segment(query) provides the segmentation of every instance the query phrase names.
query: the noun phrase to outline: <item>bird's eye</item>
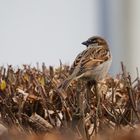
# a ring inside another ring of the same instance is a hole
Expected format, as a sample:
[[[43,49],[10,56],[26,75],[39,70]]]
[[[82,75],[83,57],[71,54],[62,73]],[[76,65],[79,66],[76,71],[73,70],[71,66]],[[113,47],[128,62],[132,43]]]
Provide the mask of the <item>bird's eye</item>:
[[[92,43],[97,43],[97,41],[96,40],[92,40]]]
[[[93,40],[89,40],[90,43],[93,43],[95,41]]]

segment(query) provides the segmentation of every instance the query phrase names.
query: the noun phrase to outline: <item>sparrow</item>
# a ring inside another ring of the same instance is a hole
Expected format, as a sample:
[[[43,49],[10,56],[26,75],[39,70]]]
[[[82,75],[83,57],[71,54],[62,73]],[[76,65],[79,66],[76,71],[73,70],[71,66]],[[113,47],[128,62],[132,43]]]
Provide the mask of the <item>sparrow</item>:
[[[112,60],[112,56],[107,43],[106,40],[101,37],[97,36],[92,36],[94,37],[90,37],[88,40],[83,42],[82,44],[86,46],[86,49],[79,53],[75,59],[70,69],[69,74],[70,74],[67,79],[63,81],[59,88],[61,88],[64,90],[66,90],[71,82],[74,80],[80,79],[88,81],[95,81],[97,82],[103,79],[107,74],[111,64]]]

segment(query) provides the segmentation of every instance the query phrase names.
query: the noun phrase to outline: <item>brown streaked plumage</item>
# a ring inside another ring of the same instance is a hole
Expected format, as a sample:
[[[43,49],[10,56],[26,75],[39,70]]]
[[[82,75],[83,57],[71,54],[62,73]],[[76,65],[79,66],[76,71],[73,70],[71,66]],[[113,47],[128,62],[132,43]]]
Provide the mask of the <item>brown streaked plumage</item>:
[[[61,84],[60,88],[67,89],[68,85],[70,84],[72,80],[76,79],[80,79],[78,78],[88,81],[94,80],[97,81],[101,80],[106,76],[111,64],[112,59],[110,51],[108,47],[108,45],[106,41],[102,38],[97,36],[95,36],[88,39],[88,40],[82,43],[82,44],[87,46],[87,47],[84,51],[77,55],[77,56],[71,67],[70,72],[70,76]]]

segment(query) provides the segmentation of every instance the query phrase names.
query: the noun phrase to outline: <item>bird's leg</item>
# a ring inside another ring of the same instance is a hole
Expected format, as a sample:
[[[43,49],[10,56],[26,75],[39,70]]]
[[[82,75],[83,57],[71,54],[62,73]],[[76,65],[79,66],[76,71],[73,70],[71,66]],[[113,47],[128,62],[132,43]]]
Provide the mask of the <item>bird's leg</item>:
[[[95,87],[95,91],[97,102],[97,113],[99,118],[101,114],[101,108],[100,104],[101,106],[100,98],[100,94],[98,88],[98,84],[96,82]]]
[[[92,94],[94,93],[92,89],[93,85],[95,85],[95,82],[97,81],[88,81],[87,83],[87,87],[86,98],[88,103],[90,103],[91,97],[92,99]]]
[[[98,83],[94,80],[95,81],[90,82],[92,81],[89,82],[92,83],[93,86],[91,88],[92,93],[95,93],[96,98],[97,102],[97,113],[99,114],[101,110],[100,105],[100,94],[98,88]],[[94,89],[93,87],[94,85]]]
[[[99,126],[98,122],[99,123],[98,121],[101,114],[101,110],[100,101],[100,94],[98,88],[98,84],[95,80],[94,82],[94,92],[96,97],[97,103],[95,117],[95,134],[97,134],[98,130],[98,124]],[[93,88],[91,88],[92,93],[93,92]]]

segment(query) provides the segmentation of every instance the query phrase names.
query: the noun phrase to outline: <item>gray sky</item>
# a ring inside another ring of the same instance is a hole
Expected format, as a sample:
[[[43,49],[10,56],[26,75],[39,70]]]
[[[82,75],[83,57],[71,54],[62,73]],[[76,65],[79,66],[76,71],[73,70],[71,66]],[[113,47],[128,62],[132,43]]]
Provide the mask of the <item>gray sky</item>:
[[[95,0],[0,0],[0,61],[0,65],[6,64],[20,65],[24,63],[31,64],[29,63],[44,62],[48,65],[59,65],[59,58],[65,63],[72,63],[75,57],[80,51],[84,49],[84,46],[81,45],[81,42],[86,40],[89,37],[93,35],[98,34],[97,27],[95,24],[97,19],[95,10],[97,6]]]

